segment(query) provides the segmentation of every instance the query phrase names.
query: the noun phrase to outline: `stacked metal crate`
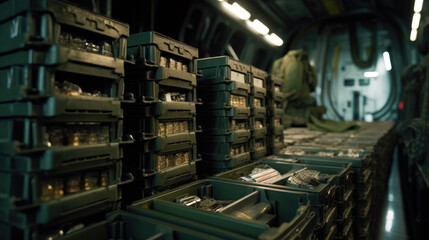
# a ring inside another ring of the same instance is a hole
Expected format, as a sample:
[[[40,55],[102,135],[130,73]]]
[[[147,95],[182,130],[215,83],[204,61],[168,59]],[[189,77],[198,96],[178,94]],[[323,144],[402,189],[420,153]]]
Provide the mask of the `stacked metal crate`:
[[[318,239],[332,239],[336,236],[337,230],[337,217],[339,213],[337,206],[338,200],[343,200],[344,194],[344,189],[349,189],[351,183],[349,180],[351,172],[350,165],[332,166],[327,166],[311,164],[303,164],[293,159],[285,159],[278,157],[272,156],[226,172],[218,174],[212,178],[233,182],[240,182],[245,185],[270,187],[283,190],[307,193],[310,201],[312,211],[316,212],[317,220],[317,224],[315,230],[315,234]],[[346,192],[350,195],[350,190]]]
[[[337,168],[344,169],[342,173],[337,176],[333,180],[337,186],[337,198],[336,207],[337,211],[336,228],[336,238],[341,239],[349,239],[353,233],[353,227],[354,215],[352,210],[354,206],[354,177],[353,164],[348,162],[332,161],[328,159],[313,158],[308,156],[293,156],[278,154],[266,157],[261,161],[268,162],[295,164],[307,165],[317,169],[321,167],[328,169],[333,168],[333,169]],[[325,170],[320,170],[323,177],[326,173],[333,174],[331,169],[329,173]]]
[[[250,142],[250,146],[251,160],[254,161],[259,159],[267,155],[267,129],[267,73],[264,71],[253,66],[251,66],[251,70],[250,83],[251,87],[250,98],[251,115],[250,120],[251,137]]]
[[[196,140],[196,60],[198,56],[198,49],[167,37],[155,32],[150,31],[131,35],[128,42],[128,57],[135,63],[126,66],[125,90],[128,100],[134,103],[124,103],[124,134],[133,136],[135,143],[124,146],[124,165],[126,169],[132,172],[135,178],[134,184],[127,191],[127,202],[133,201],[167,188],[192,180],[196,178],[196,168],[195,164],[197,159]]]
[[[385,170],[390,168],[395,139],[393,130],[394,122],[376,122],[374,123],[361,123],[361,130],[355,134],[351,135],[341,146],[345,148],[358,148],[364,150],[369,153],[371,153],[372,163],[371,175],[372,187],[369,194],[372,200],[370,207],[369,205],[368,213],[366,217],[367,221],[361,220],[361,225],[368,225],[369,233],[364,237],[371,239],[377,237],[380,221],[382,217],[378,210],[383,208],[383,204],[385,200],[387,188],[389,171]]]
[[[292,157],[301,161],[306,160],[316,161],[325,163],[329,161],[351,163],[355,174],[354,182],[355,186],[354,195],[353,221],[354,237],[361,239],[369,239],[376,237],[378,227],[377,227],[380,216],[381,203],[385,195],[387,180],[387,175],[385,169],[389,169],[393,144],[392,141],[392,123],[358,123],[361,127],[359,131],[352,133],[325,133],[311,139],[306,142],[297,142],[293,143],[281,152],[287,156]]]
[[[205,234],[209,234],[210,238],[231,239],[311,239],[316,222],[315,215],[310,209],[310,204],[306,193],[293,192],[259,186],[252,186],[243,184],[211,179],[207,179],[191,183],[181,187],[135,202],[128,207],[129,212],[153,218],[157,221],[166,221],[178,225],[183,229],[190,229]]]
[[[122,196],[118,187],[121,183],[122,157],[119,145],[122,134],[122,112],[120,104],[123,94],[124,60],[126,56],[125,46],[129,31],[128,25],[100,15],[92,13],[61,1],[45,0],[27,1],[9,0],[0,2],[0,27],[2,34],[0,38],[0,124],[2,131],[0,139],[0,180],[2,178],[0,200],[0,230],[2,237],[14,239],[55,238],[84,227],[94,218],[118,207]]]
[[[353,213],[354,219],[353,223],[354,235],[357,238],[364,238],[368,236],[369,232],[369,224],[371,219],[368,218],[368,214],[372,203],[372,196],[371,192],[373,184],[372,177],[372,154],[369,152],[357,150],[339,149],[317,146],[296,146],[290,146],[284,151],[279,152],[287,155],[286,156],[300,160],[306,160],[317,161],[324,164],[328,161],[347,163],[351,163],[354,174],[355,172],[354,183],[355,187],[353,197]],[[288,155],[290,154],[296,154],[294,155]]]
[[[225,56],[198,59],[198,69],[202,76],[198,77],[198,86],[197,88],[198,96],[202,98],[203,104],[197,107],[197,117],[198,125],[202,125],[202,133],[199,133],[197,137],[199,146],[198,150],[202,157],[201,169],[206,175],[231,169],[245,164],[250,162],[250,115],[251,111],[249,106],[250,82],[250,66]]]
[[[277,152],[284,147],[283,121],[284,110],[285,100],[282,90],[282,86],[283,82],[281,78],[274,75],[269,75],[268,78],[267,89],[268,87],[267,102],[267,114],[268,136],[267,140],[268,148],[267,150],[268,154],[273,154]]]

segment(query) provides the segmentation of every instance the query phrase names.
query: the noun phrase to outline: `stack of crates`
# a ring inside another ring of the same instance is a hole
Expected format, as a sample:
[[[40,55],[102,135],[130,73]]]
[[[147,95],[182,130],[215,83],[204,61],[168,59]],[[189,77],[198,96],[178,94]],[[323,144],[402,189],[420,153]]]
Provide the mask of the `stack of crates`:
[[[128,101],[135,101],[124,105],[124,134],[131,135],[135,142],[124,147],[124,167],[134,174],[135,179],[127,193],[127,203],[188,181],[196,179],[196,164],[197,159],[196,136],[196,60],[198,56],[198,49],[167,37],[155,32],[150,31],[131,35],[128,42],[128,59],[135,63],[126,66],[125,90]]]
[[[250,125],[251,133],[250,146],[251,160],[254,161],[259,159],[267,155],[267,148],[268,146],[267,137],[267,80],[268,74],[264,71],[253,66],[251,66],[250,86],[251,84],[250,103],[251,110]]]
[[[350,237],[353,233],[353,227],[354,215],[353,217],[354,198],[353,194],[354,190],[354,172],[352,167],[352,163],[323,160],[303,157],[287,156],[279,154],[268,156],[261,161],[264,162],[282,164],[295,164],[306,165],[318,168],[322,167],[326,169],[337,169],[335,168],[345,169],[339,174],[335,174],[334,181],[337,186],[337,206],[336,204],[337,214],[336,224],[337,230],[336,239],[350,239]],[[330,170],[330,174],[332,174],[332,170]]]
[[[198,96],[202,98],[203,104],[197,106],[197,119],[198,123],[202,128],[202,132],[198,134],[198,150],[202,157],[202,161],[199,168],[206,175],[231,169],[245,164],[251,162],[250,151],[250,138],[251,134],[250,125],[250,120],[251,110],[249,106],[251,86],[250,83],[251,69],[249,65],[243,63],[232,59],[226,56],[198,59],[198,69],[202,76],[198,77],[198,86],[197,88]]]
[[[283,82],[281,78],[277,76],[273,75],[269,75],[267,87],[268,87],[267,102],[267,117],[268,133],[267,142],[268,146],[267,153],[269,154],[273,154],[277,152],[284,147],[283,121],[284,110],[285,100],[284,95],[282,91],[282,86]]]
[[[382,209],[386,194],[388,181],[388,173],[390,172],[385,170],[390,168],[394,144],[393,127],[394,123],[390,122],[378,122],[369,124],[361,123],[361,129],[358,133],[354,134],[341,145],[343,148],[359,148],[371,153],[371,156],[373,160],[371,180],[372,182],[372,187],[369,195],[372,197],[372,203],[368,212],[367,219],[371,219],[368,237],[374,239],[377,235],[377,229],[379,229],[379,224],[381,216],[378,211]]]
[[[297,159],[299,161],[316,161],[321,164],[326,164],[326,162],[330,162],[351,163],[351,166],[355,174],[354,180],[353,209],[353,214],[354,218],[353,222],[354,236],[355,238],[364,239],[369,237],[370,226],[371,218],[369,214],[373,201],[373,152],[361,149],[345,148],[343,143],[337,146],[332,146],[320,144],[319,145],[315,144],[312,147],[309,143],[306,145],[298,145],[290,146],[280,153],[278,156]],[[295,153],[295,155],[288,155],[291,153]],[[339,141],[338,137],[337,140],[331,140],[334,141]]]
[[[0,230],[2,238],[11,239],[46,239],[59,237],[86,226],[92,219],[118,208],[121,198],[121,193],[118,187],[121,183],[122,163],[122,154],[119,144],[122,137],[122,119],[123,115],[120,103],[123,96],[124,61],[126,57],[126,43],[129,32],[128,25],[100,15],[92,13],[61,1],[47,0],[24,1],[14,0],[0,2],[0,43],[0,124],[2,131],[0,138],[0,177],[2,181],[0,193]]]

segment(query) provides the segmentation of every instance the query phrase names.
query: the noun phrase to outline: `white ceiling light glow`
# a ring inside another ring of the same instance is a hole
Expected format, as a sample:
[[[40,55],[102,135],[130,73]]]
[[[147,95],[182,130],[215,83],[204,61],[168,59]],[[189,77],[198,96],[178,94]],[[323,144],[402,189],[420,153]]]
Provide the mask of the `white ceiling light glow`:
[[[390,61],[390,56],[389,52],[385,51],[383,54],[384,61],[385,67],[386,70],[389,71],[392,69],[391,60]]]
[[[415,41],[417,37],[417,30],[416,29],[412,29],[410,35],[410,41]]]
[[[271,35],[265,35],[265,38],[270,42],[276,46],[280,46],[283,45],[283,40],[275,34],[273,33],[269,34]]]
[[[279,36],[274,33],[268,34],[270,30],[266,25],[259,20],[255,19],[252,21],[249,20],[251,16],[250,12],[245,9],[239,4],[236,2],[230,4],[226,1],[222,0],[218,0],[223,7],[227,11],[246,22],[247,26],[256,32],[264,36],[264,37],[267,41],[275,46],[282,46],[284,42]]]
[[[414,7],[414,12],[420,13],[422,9],[423,4],[423,0],[415,0]]]
[[[257,19],[256,18],[253,22],[249,21],[247,22],[250,27],[258,32],[263,35],[268,34],[269,30],[269,28]]]
[[[419,27],[419,26],[421,15],[420,13],[414,13],[412,20],[412,24],[411,25],[412,29],[418,29]]]
[[[240,5],[236,2],[235,2],[231,5],[230,6],[232,7],[228,8],[228,9],[233,12],[236,16],[243,20],[248,20],[250,17],[251,16],[249,12],[246,10]],[[225,1],[224,3],[226,3]]]

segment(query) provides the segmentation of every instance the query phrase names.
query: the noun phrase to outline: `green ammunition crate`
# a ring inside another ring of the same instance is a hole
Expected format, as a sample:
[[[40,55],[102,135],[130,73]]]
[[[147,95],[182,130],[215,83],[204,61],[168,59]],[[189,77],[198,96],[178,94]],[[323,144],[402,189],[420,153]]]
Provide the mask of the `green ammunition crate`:
[[[351,163],[332,162],[326,161],[326,162],[307,160],[297,159],[294,157],[283,157],[275,155],[271,155],[266,157],[262,159],[262,163],[267,163],[291,165],[301,165],[308,166],[321,167],[325,171],[334,176],[333,180],[338,187],[337,190],[337,199],[339,202],[348,201],[353,194],[354,186],[353,182],[354,180],[354,174]],[[339,169],[343,169],[342,171],[338,171]]]
[[[258,160],[266,156],[267,152],[267,138],[266,136],[262,136],[264,137],[252,138],[250,141],[251,151],[250,149],[251,157],[251,158],[253,161]]]
[[[112,148],[118,148],[115,144],[121,141],[122,133],[122,122],[118,120],[117,122],[104,122],[90,121],[93,119],[84,119],[82,116],[80,121],[70,122],[65,122],[41,119],[42,118],[4,118],[0,119],[0,124],[1,128],[6,130],[1,132],[0,139],[0,154],[8,155],[25,154],[43,151],[44,159],[51,159],[59,155],[61,151],[66,151],[70,154],[68,157],[80,156],[81,157],[92,156],[90,149],[84,151],[84,148],[90,148],[93,146],[97,148],[109,147],[110,143],[111,149],[106,148],[106,152],[110,153]]]
[[[208,144],[225,143],[234,143],[232,144],[244,143],[249,142],[250,138],[250,130],[235,130],[237,131],[232,131],[226,134],[213,135],[209,135],[207,134],[203,131],[202,133],[198,134],[198,142],[203,142]]]
[[[279,108],[272,109],[268,108],[267,110],[267,114],[268,122],[271,128],[275,129],[279,132],[275,134],[283,134],[283,129],[284,131],[283,124],[283,118],[284,114],[283,113],[283,109],[277,109]],[[278,119],[278,122],[274,122],[275,119]]]
[[[219,56],[215,57],[212,57],[200,59],[197,60],[198,70],[202,75],[198,79],[198,85],[204,85],[211,84],[222,83],[226,80],[234,81],[243,83],[250,84],[250,74],[251,70],[249,65],[233,59],[227,56]]]
[[[155,103],[147,105],[133,104],[127,104],[124,108],[124,113],[128,118],[132,117],[136,117],[140,118],[145,117],[153,117],[159,120],[172,121],[183,119],[192,119],[196,114],[196,103],[192,102],[187,102],[173,101],[169,102],[165,101],[160,101]],[[128,125],[128,128],[133,126]]]
[[[128,150],[126,145],[124,152],[125,152],[124,164],[129,171],[134,175],[135,179],[132,185],[125,186],[124,197],[127,204],[144,197],[149,196],[155,191],[165,190],[167,188],[173,187],[196,179],[196,162],[199,161],[195,144],[195,140],[194,138],[192,144],[186,143],[183,144],[179,143],[167,146],[156,152],[146,146],[142,147],[135,147],[132,149]],[[183,159],[179,161],[172,159],[179,156]],[[187,154],[188,158],[187,160],[183,161],[185,154]]]
[[[251,115],[257,118],[267,117],[267,109],[264,107],[251,107]]]
[[[10,32],[10,34],[2,34],[0,37],[1,46],[0,51],[2,53],[22,48],[33,47],[46,47],[55,44],[59,44],[79,47],[80,51],[87,51],[95,53],[104,54],[118,58],[125,59],[126,55],[126,41],[129,34],[129,28],[128,24],[85,10],[63,1],[57,1],[51,0],[45,1],[39,0],[33,1],[27,0],[23,1],[15,0],[10,0],[0,3],[0,32]],[[68,34],[74,34],[76,39],[71,39],[71,43],[67,43]],[[108,46],[104,45],[108,42]]]
[[[95,222],[86,226],[82,229],[64,235],[61,239],[67,240],[90,239],[152,239],[156,238],[169,239],[177,239],[220,240],[221,238],[213,236],[214,235],[197,230],[180,226],[176,224],[158,220],[153,218],[142,216],[134,213],[118,210],[107,214],[104,220]],[[39,231],[41,237],[48,236],[41,233],[49,231]],[[201,228],[202,224],[195,224]],[[220,232],[226,232],[221,230],[220,230]]]
[[[250,119],[241,119],[237,120],[232,117],[212,116],[207,116],[197,115],[197,125],[202,127],[203,134],[208,135],[213,135],[228,134],[234,131],[239,130],[251,130],[250,123]]]
[[[186,182],[189,182],[196,179],[196,163],[197,159],[193,159],[187,164],[175,166],[162,171],[158,172],[147,173],[146,171],[139,169],[129,169],[134,176],[134,184],[139,187],[141,193],[143,193],[142,197],[147,197],[147,190],[162,190],[169,187],[173,186],[177,186]]]
[[[248,107],[228,107],[217,109],[219,108],[210,108],[206,106],[205,106],[204,102],[202,105],[198,105],[197,108],[197,116],[210,117],[230,117],[233,119],[249,119],[250,115],[250,108]]]
[[[76,163],[69,168],[67,162],[55,167],[33,166],[24,166],[31,164],[31,159],[18,156],[14,157],[4,156],[0,156],[1,161],[6,161],[18,167],[12,166],[8,169],[3,167],[0,171],[2,182],[1,195],[0,200],[2,208],[12,210],[27,205],[49,201],[49,195],[44,195],[44,190],[53,191],[53,181],[57,181],[62,182],[63,187],[59,189],[66,194],[61,194],[60,200],[81,191],[82,180],[85,174],[96,172],[99,178],[100,172],[105,172],[107,179],[106,185],[110,185],[119,183],[121,179],[122,163],[119,159],[96,159],[92,161],[80,162],[80,167]],[[67,178],[75,175],[78,180],[77,190],[67,193]],[[52,188],[47,189],[43,189],[43,184]],[[52,193],[48,191],[46,194]],[[53,197],[51,200],[57,199]],[[28,169],[29,171],[24,171]]]
[[[180,133],[190,132],[194,132],[197,130],[195,117],[190,116],[187,118],[182,118],[169,120],[159,119],[153,116],[149,116],[143,113],[137,111],[129,112],[125,108],[124,113],[124,134],[131,134],[135,140],[139,141],[148,140],[152,139],[154,137],[166,135],[179,134],[174,132],[170,134],[171,128],[168,133],[166,130],[167,126],[166,125],[181,129],[182,125],[178,127],[175,125],[186,122],[188,124],[182,128],[186,128],[184,132],[180,130]]]
[[[147,31],[130,35],[127,45],[127,55],[130,60],[135,61],[135,65],[126,66],[128,71],[163,67],[168,71],[171,77],[176,78],[181,78],[176,75],[193,75],[197,72],[196,61],[198,57],[198,49],[196,48],[165,36],[159,33],[151,31]],[[181,63],[179,68],[177,62]],[[187,66],[184,69],[183,66]]]
[[[210,158],[213,160],[217,160],[221,161],[226,158],[230,157],[235,154],[231,154],[234,150],[234,148],[238,148],[238,147],[242,148],[241,150],[237,150],[236,154],[241,153],[249,152],[250,150],[249,142],[237,143],[225,142],[211,143],[207,143],[200,141],[199,140],[198,152],[202,154],[210,154],[214,155]]]
[[[139,149],[129,150],[125,149],[124,152],[125,156],[124,161],[125,168],[133,174],[135,178],[133,183],[126,186],[124,186],[124,206],[136,200],[152,195],[156,191],[164,190],[195,179],[196,177],[196,162],[199,161],[195,144],[187,148],[177,148],[174,146],[170,146],[159,152],[150,151],[148,152],[139,151]],[[176,156],[181,158],[180,162],[177,162]],[[186,154],[188,159],[184,160]]]
[[[357,200],[367,195],[370,189],[371,185],[371,179],[372,171],[369,164],[371,160],[367,154],[364,158],[341,157],[325,157],[317,156],[289,155],[285,155],[281,153],[275,155],[287,159],[294,159],[300,161],[312,161],[316,164],[324,165],[328,164],[332,166],[330,162],[344,163],[347,164],[351,163],[351,168],[354,173],[354,191],[355,199]]]
[[[197,102],[196,95],[196,78],[188,79],[174,79],[167,76],[160,76],[159,75],[160,79],[152,80],[151,78],[152,72],[146,71],[140,71],[136,72],[127,73],[125,80],[125,92],[133,93],[134,97],[137,99],[137,103],[148,103],[155,102],[161,100],[166,101],[169,93],[176,93],[184,95],[185,101],[193,102]]]
[[[107,56],[78,50],[58,45],[53,45],[42,50],[37,48],[31,49],[24,49],[0,56],[0,68],[18,65],[40,65],[50,67],[54,67],[58,71],[79,74],[83,74],[96,77],[113,79],[117,79],[124,76],[124,60]]]
[[[181,141],[169,143],[169,139],[166,138],[160,139],[157,141],[147,141],[137,142],[128,145],[124,145],[124,165],[128,168],[137,169],[141,169],[148,173],[153,173],[158,171],[157,168],[158,159],[168,154],[172,154],[184,152],[187,152],[189,157],[189,162],[196,161],[197,157],[197,153],[195,135],[189,135],[188,138]],[[151,146],[158,144],[157,151],[152,151]],[[159,147],[161,141],[164,148]],[[173,139],[177,141],[177,138]]]
[[[355,173],[356,182],[366,183],[371,173],[372,158],[371,154],[365,153],[366,152],[360,153],[358,157],[350,157],[346,155],[342,156],[337,156],[340,151],[336,150],[331,150],[319,149],[317,152],[315,149],[311,149],[311,147],[302,146],[289,146],[284,150],[280,151],[280,153],[276,155],[280,157],[290,158],[294,158],[298,160],[323,161],[350,163],[352,164],[352,169]],[[290,149],[295,149],[300,150],[303,155],[293,154],[289,154],[287,151]],[[321,157],[317,155],[318,151],[319,152],[323,153]]]
[[[233,105],[232,104],[232,100],[231,98],[235,96],[239,96],[228,91],[218,91],[208,92],[200,91],[198,86],[197,89],[197,93],[199,97],[200,98],[201,98],[203,103],[202,107],[205,108],[212,108],[216,109],[228,107],[237,107]],[[244,107],[249,107],[249,100],[248,95],[240,95],[240,98],[241,97],[245,97],[246,99],[246,106]]]
[[[143,170],[139,169],[126,169],[129,171],[135,176],[133,183],[128,185],[124,186],[123,191],[122,207],[124,208],[131,203],[140,199],[151,196],[159,192],[174,188],[180,185],[196,180],[197,176],[196,165],[196,161],[192,160],[189,164],[182,165],[169,168],[165,170],[159,172],[147,173]]]
[[[142,82],[147,81],[155,81],[159,82],[163,80],[171,80],[169,81],[164,81],[164,84],[168,84],[173,86],[177,86],[183,88],[189,88],[189,86],[196,86],[197,80],[197,75],[191,72],[174,69],[167,67],[160,66],[155,68],[145,69],[141,69],[131,70],[127,67],[127,80],[142,81]]]
[[[119,143],[111,143],[109,144],[86,145],[78,146],[66,147],[50,148],[44,151],[34,152],[18,155],[0,155],[0,171],[27,172],[43,172],[51,175],[64,173],[72,171],[78,171],[86,169],[95,168],[110,165],[118,159],[123,157],[119,147]]]
[[[259,98],[265,100],[266,94],[267,96],[267,87],[268,89],[267,82],[267,72],[264,71],[253,66],[251,66],[251,74],[250,83],[252,87],[251,95],[254,97]],[[264,107],[265,105],[265,101],[264,102]]]
[[[208,153],[202,153],[202,162],[198,165],[200,166],[198,170],[199,174],[202,174],[206,176],[210,176],[217,173],[227,171],[247,164],[251,162],[251,156],[249,151],[244,153],[236,154],[229,157],[225,157],[222,159],[220,159],[218,154]]]
[[[247,164],[251,161],[250,148],[249,142],[239,143],[206,143],[199,141],[198,151],[202,157],[202,161],[199,165],[198,172],[205,175],[209,176],[215,173],[221,172],[232,169],[236,167],[241,166]]]
[[[114,210],[118,209],[118,202],[120,199],[118,184],[83,192],[65,197],[59,200],[55,200],[43,203],[41,202],[26,206],[21,206],[9,211],[2,213],[4,221],[9,223],[14,226],[22,228],[28,227],[41,224],[45,224],[59,221],[63,222],[70,221],[79,217],[89,216],[95,214]]]
[[[166,135],[159,136],[150,138],[151,139],[140,141],[135,141],[134,143],[128,144],[124,146],[125,151],[136,153],[160,152],[177,150],[189,148],[196,144],[196,136],[195,132],[188,132],[186,133],[182,133]]]
[[[266,119],[265,117],[261,118],[250,117],[251,129],[251,133],[253,138],[257,138],[266,136],[267,134],[267,126]]]
[[[257,186],[250,186],[214,180],[203,180],[195,182],[189,184],[149,198],[138,201],[128,207],[128,211],[147,217],[153,218],[200,231],[224,239],[310,239],[314,229],[315,225],[314,213],[311,213],[306,194],[302,193],[291,192]],[[271,204],[273,207],[272,214],[262,215],[267,217],[276,216],[268,225],[264,220],[251,220],[237,217],[225,209],[225,213],[216,213],[192,207],[187,207],[175,202],[176,199],[194,195],[204,199],[204,197],[211,198],[218,200],[234,200],[249,204],[253,204],[260,202]]]
[[[57,87],[63,85],[65,81],[75,84],[80,88],[82,92],[69,92],[72,94],[80,95],[79,97],[89,100],[94,99],[100,99],[100,101],[113,100],[119,100],[123,98],[124,88],[124,83],[122,78],[101,78],[87,75],[67,73],[55,70],[55,67],[51,67],[40,65],[14,65],[0,69],[0,102],[15,101],[47,97],[51,97],[55,95],[61,95],[61,90]]]
[[[9,196],[0,198],[1,212],[1,221],[6,222],[18,227],[26,227],[41,224],[46,224],[58,220],[64,221],[105,211],[113,210],[117,208],[121,197],[121,193],[118,187],[121,170],[121,163],[119,162],[114,166],[107,168],[91,169],[84,172],[70,173],[63,175],[49,177],[38,174],[26,173],[1,172],[2,178],[8,183],[13,183],[13,187],[22,184],[22,186],[14,189],[9,189]],[[78,182],[69,187],[68,183],[72,177],[81,181],[86,178],[84,174],[101,174],[97,171],[108,171],[108,178],[107,186],[102,186],[98,185],[88,190],[82,190],[82,188],[88,186]],[[21,199],[27,197],[31,202],[26,203],[17,201],[16,199]],[[57,191],[62,191],[66,194],[58,198]],[[54,185],[47,185],[42,190],[43,182],[51,184],[51,180]],[[57,195],[44,195],[41,191],[50,191],[46,194],[52,193]],[[65,180],[62,185],[58,185],[59,178]],[[7,190],[4,194],[8,194]],[[74,191],[69,193],[66,191]]]
[[[243,176],[247,176],[257,166],[261,164],[261,162],[257,161],[235,169],[230,171],[218,174],[213,177],[215,179],[221,179],[230,182],[240,182],[243,184],[254,186],[262,186],[291,191],[298,191],[307,193],[311,204],[312,211],[316,212],[319,225],[324,225],[324,222],[329,220],[331,216],[330,212],[333,206],[335,207],[337,202],[336,199],[336,191],[337,187],[333,180],[334,176],[328,177],[327,182],[321,182],[319,185],[312,188],[308,188],[295,186],[286,186],[282,183],[278,185],[276,184],[268,184],[253,182],[241,182],[239,178]],[[306,165],[265,162],[262,164],[266,164],[277,170],[280,174],[284,174],[306,168],[310,170],[325,171],[329,172],[331,171],[336,172],[336,174],[346,171],[345,169],[341,168],[334,169],[326,167],[320,166]]]
[[[56,96],[36,101],[20,101],[0,104],[0,118],[15,117],[40,117],[60,121],[78,121],[84,119],[90,119],[93,121],[117,121],[118,118],[122,118],[123,114],[120,104],[120,101],[111,99],[78,97],[62,96]]]
[[[251,92],[251,88],[249,84],[230,80],[225,80],[224,78],[220,78],[222,79],[219,79],[219,83],[204,85],[204,82],[199,81],[198,83],[198,87],[197,88],[198,92],[202,92],[214,94],[212,93],[221,91],[224,92],[224,91],[229,92],[232,94],[243,96],[248,96]]]

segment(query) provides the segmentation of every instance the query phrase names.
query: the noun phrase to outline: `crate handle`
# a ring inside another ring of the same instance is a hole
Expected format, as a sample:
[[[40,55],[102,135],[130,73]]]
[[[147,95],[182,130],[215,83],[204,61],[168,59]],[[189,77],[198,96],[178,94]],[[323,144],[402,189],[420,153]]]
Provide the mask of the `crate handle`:
[[[122,178],[120,183],[117,184],[120,185],[128,184],[134,181],[134,177],[132,173],[128,172],[127,172],[123,174],[123,178]]]
[[[145,58],[143,64],[145,67],[153,68],[157,68],[160,66],[156,64],[152,64],[148,62],[150,61],[147,61]]]
[[[121,140],[119,144],[121,145],[130,144],[131,144],[135,142],[135,141],[134,137],[130,134],[124,134],[122,137],[122,142]]]

